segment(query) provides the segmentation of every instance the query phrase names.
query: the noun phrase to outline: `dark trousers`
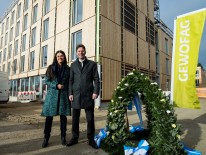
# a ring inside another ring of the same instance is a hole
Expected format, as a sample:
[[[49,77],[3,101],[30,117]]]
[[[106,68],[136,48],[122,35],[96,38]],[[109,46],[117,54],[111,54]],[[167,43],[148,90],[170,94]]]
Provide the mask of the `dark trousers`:
[[[53,120],[53,117],[49,116],[47,118],[46,116],[45,125],[44,132],[45,138],[49,139],[51,131],[52,124]],[[61,137],[65,137],[66,135],[67,120],[67,117],[64,115],[60,115],[60,123]]]
[[[89,141],[94,140],[95,131],[94,116],[94,109],[85,109],[87,124],[87,137]],[[72,118],[72,131],[73,137],[74,139],[78,139],[79,137],[79,121],[81,109],[73,109]]]

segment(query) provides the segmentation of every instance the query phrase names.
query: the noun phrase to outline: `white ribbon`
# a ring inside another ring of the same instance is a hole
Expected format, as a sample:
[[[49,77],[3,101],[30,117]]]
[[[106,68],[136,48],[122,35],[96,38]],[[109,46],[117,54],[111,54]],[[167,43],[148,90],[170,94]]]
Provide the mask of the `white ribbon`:
[[[124,151],[125,155],[146,155],[146,154],[149,149],[149,145],[147,141],[145,140],[141,140],[138,145],[139,146],[135,148],[127,146],[124,146]]]
[[[94,140],[96,143],[99,148],[100,146],[101,140],[107,137],[107,133],[105,129],[103,128],[102,128],[99,133],[99,134],[95,136]]]

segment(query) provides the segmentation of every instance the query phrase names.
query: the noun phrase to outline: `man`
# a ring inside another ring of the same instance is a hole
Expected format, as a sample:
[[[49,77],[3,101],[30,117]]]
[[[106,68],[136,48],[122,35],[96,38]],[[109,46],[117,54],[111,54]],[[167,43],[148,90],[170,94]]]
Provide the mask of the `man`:
[[[89,141],[89,145],[96,149],[97,149],[97,146],[94,140],[95,133],[94,116],[94,100],[98,97],[99,93],[100,86],[99,77],[97,69],[97,64],[93,61],[87,59],[85,55],[86,55],[86,50],[84,45],[82,44],[76,46],[76,51],[78,59],[74,62],[71,65],[70,73],[69,92],[69,98],[72,103],[72,109],[73,107],[72,116],[72,138],[68,144],[67,145],[67,146],[71,146],[78,143],[79,133],[79,121],[80,113],[81,109],[85,109],[87,124],[87,137]]]

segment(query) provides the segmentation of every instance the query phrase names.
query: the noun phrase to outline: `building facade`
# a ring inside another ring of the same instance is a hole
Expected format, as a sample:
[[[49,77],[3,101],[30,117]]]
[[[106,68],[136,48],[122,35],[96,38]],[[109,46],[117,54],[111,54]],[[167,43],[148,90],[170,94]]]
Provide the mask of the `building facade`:
[[[136,69],[147,75],[152,80],[158,82],[163,90],[168,90],[170,83],[170,76],[172,43],[172,38],[163,27],[156,25],[154,16],[155,0],[73,0],[16,0],[9,10],[0,21],[0,70],[8,72],[11,84],[11,95],[16,96],[18,91],[36,91],[39,98],[42,98],[43,93],[46,89],[45,82],[45,73],[48,66],[52,63],[55,51],[62,50],[66,52],[69,64],[76,59],[76,52],[75,48],[77,44],[82,43],[86,46],[87,57],[92,60],[98,63],[101,79],[101,96],[102,100],[110,100],[113,91],[122,77],[124,77],[131,69]]]
[[[156,36],[156,62],[157,82],[162,90],[168,91],[171,90],[171,71],[172,57],[173,39],[173,35],[170,29],[160,20],[158,24],[157,23],[155,38]]]
[[[204,87],[205,89],[206,85],[206,73],[201,66],[198,66],[196,69],[196,87],[199,88],[203,88]]]

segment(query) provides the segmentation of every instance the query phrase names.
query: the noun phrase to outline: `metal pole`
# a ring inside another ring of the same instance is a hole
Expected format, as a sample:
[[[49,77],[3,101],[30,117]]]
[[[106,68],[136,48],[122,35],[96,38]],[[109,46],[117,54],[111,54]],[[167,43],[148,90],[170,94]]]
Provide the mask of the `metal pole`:
[[[101,104],[101,84],[100,85],[100,91],[99,95],[97,99],[95,99],[95,108],[98,108],[96,109],[100,108]],[[101,66],[102,65],[98,64],[98,70],[99,76],[100,80],[99,78],[100,82],[101,82]]]

